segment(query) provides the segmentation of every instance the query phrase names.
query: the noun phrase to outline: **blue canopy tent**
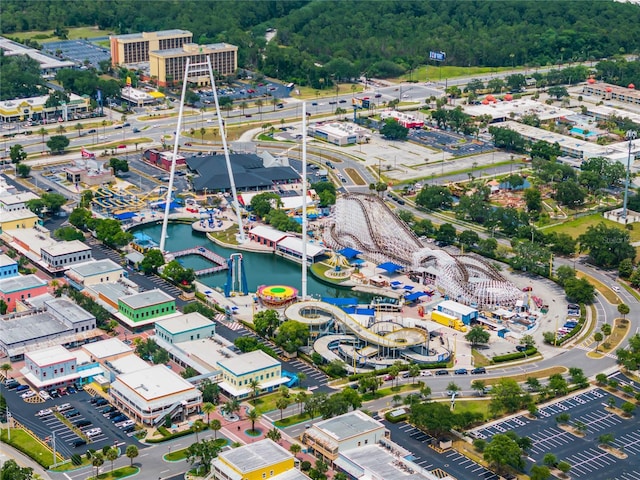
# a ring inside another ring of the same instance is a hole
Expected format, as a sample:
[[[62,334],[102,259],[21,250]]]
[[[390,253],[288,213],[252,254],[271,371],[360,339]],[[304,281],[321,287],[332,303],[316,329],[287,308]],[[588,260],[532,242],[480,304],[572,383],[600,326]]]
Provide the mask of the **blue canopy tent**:
[[[414,286],[410,285],[405,285],[404,288],[404,290],[410,291],[414,289]]]
[[[362,252],[352,248],[347,247],[338,251],[337,253],[343,256],[347,259],[351,259],[362,253]]]
[[[423,296],[428,295],[424,292],[414,292],[405,296],[405,301],[409,302],[413,302],[417,300]]]
[[[128,220],[136,216],[138,214],[134,212],[122,212],[124,213],[116,214],[115,213],[114,218],[121,221]]]
[[[404,267],[400,265],[396,264],[392,262],[386,262],[376,266],[376,267],[384,270],[389,273],[395,273],[404,269]]]
[[[326,297],[322,297],[322,301],[339,307],[343,307],[354,306],[358,305],[358,298],[338,298]]]

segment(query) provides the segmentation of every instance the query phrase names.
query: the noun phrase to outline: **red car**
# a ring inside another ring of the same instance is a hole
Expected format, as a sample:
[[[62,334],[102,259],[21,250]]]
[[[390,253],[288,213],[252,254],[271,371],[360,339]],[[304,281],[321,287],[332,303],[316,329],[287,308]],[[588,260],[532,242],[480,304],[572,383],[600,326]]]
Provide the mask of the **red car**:
[[[527,286],[522,289],[523,292],[528,292],[532,291],[532,287],[531,286]]]
[[[124,149],[128,147],[127,146],[123,144],[124,145],[120,145],[116,148],[120,149]]]

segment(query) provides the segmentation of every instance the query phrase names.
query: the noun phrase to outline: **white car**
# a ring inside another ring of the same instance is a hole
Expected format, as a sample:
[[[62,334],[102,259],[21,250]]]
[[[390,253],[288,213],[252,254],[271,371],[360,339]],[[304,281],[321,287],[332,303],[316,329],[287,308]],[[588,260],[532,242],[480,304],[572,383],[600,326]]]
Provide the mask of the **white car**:
[[[102,433],[102,432],[101,428],[93,428],[84,432],[86,436],[90,437],[92,436],[96,436]]]
[[[26,399],[36,396],[36,392],[32,390],[29,390],[21,394],[21,398]]]
[[[46,391],[42,390],[38,392],[40,393],[39,394],[42,399],[46,401],[47,400],[51,399],[51,397]]]
[[[620,287],[614,285],[614,286],[611,287],[614,292],[618,292],[622,291],[620,289]]]
[[[120,428],[125,428],[127,427],[135,424],[135,421],[133,420],[125,420],[127,421],[120,422],[114,425],[117,427]]]
[[[43,409],[39,411],[38,411],[36,415],[39,417],[42,417],[47,416],[52,414],[52,410],[50,409]]]
[[[427,370],[423,371],[421,371],[420,376],[431,376],[433,375],[431,371]]]
[[[71,404],[67,403],[65,403],[58,406],[57,407],[57,411],[60,412],[67,410],[72,408]]]

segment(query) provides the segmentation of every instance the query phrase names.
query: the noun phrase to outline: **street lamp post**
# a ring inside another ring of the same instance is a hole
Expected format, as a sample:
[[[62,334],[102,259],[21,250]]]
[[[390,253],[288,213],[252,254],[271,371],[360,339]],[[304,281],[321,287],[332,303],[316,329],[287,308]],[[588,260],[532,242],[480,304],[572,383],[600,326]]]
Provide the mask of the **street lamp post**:
[[[631,153],[632,145],[633,140],[636,139],[637,135],[636,131],[632,130],[628,130],[625,135],[625,138],[629,141],[628,148],[628,159],[626,172],[625,189],[624,193],[623,208],[622,217],[626,222],[627,216],[627,209],[628,195],[630,176]]]

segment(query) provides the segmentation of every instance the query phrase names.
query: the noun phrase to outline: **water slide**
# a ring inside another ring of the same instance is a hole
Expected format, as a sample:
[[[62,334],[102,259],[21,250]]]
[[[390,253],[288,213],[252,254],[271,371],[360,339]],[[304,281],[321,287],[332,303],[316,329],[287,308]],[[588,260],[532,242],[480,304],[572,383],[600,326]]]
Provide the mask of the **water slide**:
[[[402,349],[427,343],[429,333],[416,328],[401,328],[389,333],[382,335],[362,326],[357,320],[338,307],[325,302],[315,301],[302,301],[289,306],[284,312],[287,319],[297,321],[304,324],[318,326],[328,323],[332,318],[366,343],[384,347]]]

